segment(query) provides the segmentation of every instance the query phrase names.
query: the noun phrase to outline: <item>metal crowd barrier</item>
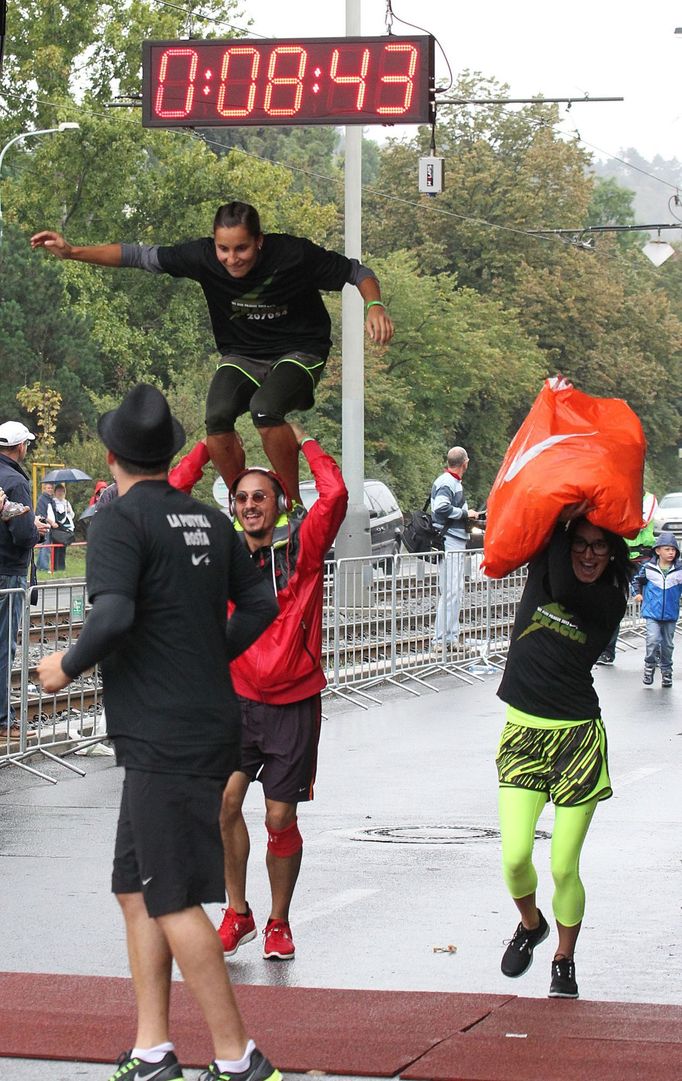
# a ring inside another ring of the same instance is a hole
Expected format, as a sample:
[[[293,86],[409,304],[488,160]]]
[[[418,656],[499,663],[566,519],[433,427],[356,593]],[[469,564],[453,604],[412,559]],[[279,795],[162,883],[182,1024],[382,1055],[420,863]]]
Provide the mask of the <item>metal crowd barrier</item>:
[[[100,741],[104,735],[101,684],[98,670],[86,673],[55,695],[44,694],[37,681],[35,670],[37,663],[44,654],[67,649],[78,636],[87,612],[87,594],[84,580],[60,580],[24,589],[0,591],[0,606],[8,604],[8,615],[18,617],[17,641],[13,664],[8,667],[0,661],[0,680],[5,682],[2,714],[9,719],[7,730],[0,733],[0,764],[11,763],[51,781],[55,780],[29,763],[37,755],[54,760],[73,772],[84,775],[84,771],[63,757],[65,751],[82,749]],[[11,622],[0,619],[3,628],[0,658],[11,655]]]
[[[371,687],[383,683],[399,684],[415,695],[422,685],[435,690],[428,677],[444,671],[469,684],[502,667],[507,652],[516,608],[525,580],[525,571],[519,571],[500,582],[487,579],[481,570],[482,554],[479,550],[459,553],[408,554],[360,560],[339,560],[330,570],[326,582],[323,646],[328,682],[326,694],[346,698],[367,709],[367,701],[378,701],[371,694]]]
[[[526,576],[525,567],[500,580],[490,580],[482,573],[480,550],[460,553],[434,553],[340,560],[327,566],[324,583],[322,642],[322,660],[329,684],[324,696],[343,698],[364,709],[380,701],[371,691],[380,684],[394,684],[417,696],[424,687],[437,690],[431,679],[442,672],[469,683],[502,669],[508,651],[513,624]],[[0,688],[5,679],[5,704],[13,708],[19,728],[16,739],[8,733],[0,734],[0,765],[12,763],[53,781],[29,762],[38,753],[78,773],[84,772],[61,756],[67,750],[85,751],[105,736],[99,671],[88,672],[56,695],[43,695],[35,676],[35,666],[43,654],[68,648],[80,631],[88,609],[84,580],[60,580],[36,586],[37,604],[30,604],[31,589],[0,591],[0,600],[19,616],[18,644],[13,666],[5,678],[0,667]],[[638,605],[631,601],[621,626],[620,649],[632,647],[629,639],[644,632]],[[8,647],[11,639],[9,624],[0,618],[2,644]]]

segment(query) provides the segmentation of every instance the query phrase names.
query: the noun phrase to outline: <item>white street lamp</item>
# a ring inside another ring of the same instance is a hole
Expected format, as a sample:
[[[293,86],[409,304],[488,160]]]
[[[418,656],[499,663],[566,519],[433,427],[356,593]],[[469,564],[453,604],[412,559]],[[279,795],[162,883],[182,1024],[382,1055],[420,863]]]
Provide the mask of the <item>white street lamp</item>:
[[[656,267],[660,266],[669,258],[675,254],[675,249],[667,242],[661,239],[659,234],[658,238],[649,240],[641,249],[643,253]]]
[[[76,122],[61,122],[57,127],[46,129],[39,129],[22,133],[14,137],[7,142],[0,152],[0,180],[1,182],[2,167],[4,156],[7,150],[14,144],[26,138],[61,132],[69,130],[78,130],[81,126]],[[1,203],[0,201],[0,246],[2,245],[3,233],[3,223]]]

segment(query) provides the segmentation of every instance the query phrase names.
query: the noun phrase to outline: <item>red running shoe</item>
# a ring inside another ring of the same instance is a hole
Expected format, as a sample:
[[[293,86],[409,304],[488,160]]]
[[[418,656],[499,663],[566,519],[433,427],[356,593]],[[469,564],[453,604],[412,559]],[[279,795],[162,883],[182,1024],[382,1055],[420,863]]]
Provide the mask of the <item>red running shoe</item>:
[[[246,916],[237,913],[232,907],[223,910],[224,916],[218,931],[226,957],[233,957],[240,946],[254,939],[257,933],[254,919],[250,907]]]
[[[264,959],[287,960],[294,959],[295,949],[288,921],[270,918],[263,932],[264,937],[263,954]]]

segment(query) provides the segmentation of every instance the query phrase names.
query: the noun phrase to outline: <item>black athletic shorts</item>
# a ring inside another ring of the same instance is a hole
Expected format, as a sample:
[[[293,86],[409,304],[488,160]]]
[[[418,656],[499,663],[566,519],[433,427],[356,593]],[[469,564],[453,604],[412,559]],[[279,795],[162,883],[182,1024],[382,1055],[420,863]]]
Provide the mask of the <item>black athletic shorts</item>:
[[[291,804],[313,800],[321,719],[321,697],[317,694],[301,701],[282,705],[272,705],[239,697],[242,725],[241,763],[240,770],[252,779],[261,781],[265,798]]]
[[[149,916],[158,917],[206,903],[223,903],[225,898],[223,849],[219,821],[224,781],[210,777],[167,774],[127,769],[125,773],[113,864],[112,891],[117,894],[142,892]]]
[[[314,403],[314,392],[326,363],[318,356],[301,352],[290,352],[272,362],[235,355],[223,356],[209,387],[206,403],[206,434],[215,434],[233,430],[236,418],[250,411],[256,426],[267,427],[284,423],[286,415],[293,410],[308,410]]]

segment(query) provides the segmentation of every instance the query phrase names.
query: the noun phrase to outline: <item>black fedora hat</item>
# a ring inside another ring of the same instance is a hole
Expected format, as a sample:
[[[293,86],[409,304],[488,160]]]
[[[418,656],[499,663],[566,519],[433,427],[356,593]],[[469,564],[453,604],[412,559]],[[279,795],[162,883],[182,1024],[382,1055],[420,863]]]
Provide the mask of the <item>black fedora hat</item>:
[[[172,415],[166,398],[157,388],[148,384],[142,383],[135,386],[125,397],[119,407],[102,415],[97,423],[98,433],[103,443],[113,453],[138,465],[156,465],[169,461],[184,444],[186,439],[183,427]]]

